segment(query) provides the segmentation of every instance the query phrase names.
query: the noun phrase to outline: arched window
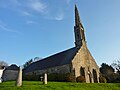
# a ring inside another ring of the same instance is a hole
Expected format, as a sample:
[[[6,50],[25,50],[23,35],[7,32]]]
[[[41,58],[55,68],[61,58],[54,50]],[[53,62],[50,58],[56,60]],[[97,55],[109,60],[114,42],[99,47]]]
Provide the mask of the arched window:
[[[95,83],[99,82],[98,81],[97,78],[97,74],[96,70],[93,69],[93,78]]]
[[[85,72],[83,67],[81,67],[80,70],[80,76],[84,76],[85,78]]]

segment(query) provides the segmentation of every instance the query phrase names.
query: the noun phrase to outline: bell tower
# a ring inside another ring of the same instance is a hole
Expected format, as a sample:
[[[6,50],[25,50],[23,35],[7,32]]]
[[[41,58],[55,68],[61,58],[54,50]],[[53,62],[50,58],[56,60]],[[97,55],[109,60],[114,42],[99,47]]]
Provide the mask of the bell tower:
[[[75,46],[79,48],[79,47],[83,46],[82,45],[85,41],[85,39],[84,28],[80,19],[80,18],[76,4],[75,6],[75,24],[74,28],[75,40]]]

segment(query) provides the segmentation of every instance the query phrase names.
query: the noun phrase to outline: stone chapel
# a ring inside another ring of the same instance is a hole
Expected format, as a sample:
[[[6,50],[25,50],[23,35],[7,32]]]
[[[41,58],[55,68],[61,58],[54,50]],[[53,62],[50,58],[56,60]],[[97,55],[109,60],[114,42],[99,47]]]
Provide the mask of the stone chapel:
[[[75,42],[75,47],[69,49],[58,53],[51,56],[45,58],[41,60],[34,62],[30,65],[24,69],[24,74],[28,75],[32,75],[33,73],[37,75],[41,75],[47,72],[48,74],[51,73],[74,73],[75,78],[76,77],[80,76],[84,76],[86,81],[86,83],[90,83],[99,82],[99,68],[91,54],[87,47],[85,36],[84,28],[80,19],[79,13],[76,4],[75,7],[75,24],[74,28]]]

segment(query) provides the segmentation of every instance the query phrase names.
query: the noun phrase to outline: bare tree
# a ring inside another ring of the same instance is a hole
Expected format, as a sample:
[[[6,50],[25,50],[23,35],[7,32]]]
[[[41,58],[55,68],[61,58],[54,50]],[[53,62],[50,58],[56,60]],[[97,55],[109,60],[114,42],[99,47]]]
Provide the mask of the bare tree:
[[[0,61],[0,68],[3,68],[8,66],[8,64],[4,61]]]
[[[32,62],[33,64],[33,59],[31,59],[26,62],[25,63],[23,66],[23,68],[24,68],[28,67]]]
[[[0,61],[0,66],[8,66],[8,64],[4,61]]]
[[[34,59],[34,63],[35,62],[43,59],[39,57],[35,57]]]
[[[112,63],[112,65],[114,68],[114,69],[118,70],[116,71],[120,73],[120,59],[115,61]]]

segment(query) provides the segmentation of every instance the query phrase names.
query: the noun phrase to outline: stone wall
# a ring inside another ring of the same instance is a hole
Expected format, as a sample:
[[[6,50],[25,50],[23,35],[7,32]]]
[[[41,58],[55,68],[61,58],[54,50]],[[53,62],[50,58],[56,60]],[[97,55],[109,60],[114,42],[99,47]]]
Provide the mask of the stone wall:
[[[2,79],[3,77],[3,81],[16,80],[18,73],[18,71],[12,70],[5,70],[3,73]]]
[[[26,75],[33,75],[31,74],[39,75],[43,75],[45,73],[49,74],[52,73],[59,73],[63,74],[66,73],[70,73],[71,67],[70,69],[71,65],[69,64],[65,64],[67,65],[58,66],[45,69],[41,70],[37,70],[33,72],[26,73]]]
[[[80,49],[77,53],[73,60],[72,61],[72,67],[73,65],[72,69],[73,69],[75,73],[75,77],[77,77],[81,75],[80,72],[80,68],[82,67],[84,69],[86,82],[89,83],[90,83],[90,78],[92,83],[93,81],[94,83],[93,76],[93,72],[92,74],[93,70],[94,69],[97,73],[97,78],[99,83],[99,68],[96,63],[94,59],[90,53],[87,47],[86,46],[85,42],[83,42],[83,44]]]
[[[58,73],[62,74],[69,73],[73,73],[74,76],[75,74],[75,77],[81,76],[81,71],[80,73],[81,66],[84,70],[84,76],[86,80],[87,83],[91,83],[90,82],[94,83],[95,79],[95,76],[97,80],[95,81],[99,82],[99,68],[91,54],[88,49],[85,42],[82,42],[82,44],[83,44],[74,57],[71,63],[69,64],[64,65],[60,66],[53,67],[41,70],[37,70],[32,72],[26,73],[26,75],[34,75],[32,74],[37,75],[43,75],[45,73],[49,74],[54,73]],[[96,74],[93,75],[93,70],[95,74],[96,72]]]

